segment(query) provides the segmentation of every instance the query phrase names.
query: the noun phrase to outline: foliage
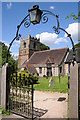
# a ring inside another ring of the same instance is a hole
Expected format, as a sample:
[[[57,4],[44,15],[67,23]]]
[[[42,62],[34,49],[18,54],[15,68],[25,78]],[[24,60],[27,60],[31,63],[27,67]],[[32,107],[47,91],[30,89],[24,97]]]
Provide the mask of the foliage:
[[[73,13],[72,13],[65,18],[67,19],[72,18],[74,20],[80,20],[80,12],[79,10],[78,15],[76,15]]]
[[[0,114],[7,115],[11,114],[10,113],[8,110],[4,109],[1,108],[1,105],[0,108]]]
[[[70,18],[74,18],[72,19],[74,20],[78,19],[78,15],[77,17],[74,13],[71,13],[70,15],[66,17],[66,19]]]
[[[76,49],[77,47],[77,53],[76,51],[77,55],[77,60],[80,61],[80,42],[78,42],[75,46]]]
[[[32,78],[32,75],[25,71],[20,71],[22,72],[18,72],[17,75],[17,86],[22,86],[31,85],[32,83],[32,79],[33,79],[33,84],[36,84],[38,81],[38,79],[37,74],[36,76],[34,73],[33,78]],[[13,78],[14,82],[13,80],[14,85],[16,85],[16,73],[14,73],[12,77],[12,75],[10,76]],[[20,78],[21,76],[21,80]],[[11,84],[12,84],[12,83],[11,82]]]
[[[80,42],[76,44],[75,47],[76,48],[80,48]]]
[[[0,105],[0,114],[2,114],[2,109]]]
[[[42,43],[40,43],[40,48],[41,52],[43,50],[50,50],[50,48],[44,44]]]
[[[10,115],[10,112],[8,110],[4,109],[2,111],[3,116],[4,115]]]
[[[0,49],[1,49],[1,52],[0,52],[0,61],[2,61],[2,63],[0,62],[1,64],[0,64],[0,67],[3,66],[6,63],[7,51],[8,51],[8,47],[3,43],[0,42]],[[16,60],[14,60],[13,56],[11,55],[11,52],[9,51],[9,55],[8,55],[8,62],[10,66],[13,67],[14,72],[17,69],[17,61]],[[2,59],[2,60],[1,60]],[[2,64],[2,65],[1,65]]]
[[[0,42],[0,69],[2,66],[2,46]]]
[[[50,87],[49,88],[49,84],[50,76],[47,80],[45,77],[41,78],[39,78],[39,84],[38,85],[34,85],[34,89],[36,90],[43,91],[48,91],[59,92],[59,77],[55,76],[57,77],[53,76],[54,82],[55,85]],[[68,76],[61,76],[60,79],[61,77],[60,82],[60,92],[66,93],[67,91],[68,93]]]

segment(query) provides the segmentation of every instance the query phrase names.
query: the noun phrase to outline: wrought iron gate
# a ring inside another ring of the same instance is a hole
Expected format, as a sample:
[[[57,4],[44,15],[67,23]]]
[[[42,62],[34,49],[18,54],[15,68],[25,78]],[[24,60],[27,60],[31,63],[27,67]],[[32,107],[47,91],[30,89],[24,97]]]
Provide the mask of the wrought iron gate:
[[[24,73],[22,77],[21,73],[16,73],[18,72],[14,73],[10,73],[10,69],[8,69],[8,73],[7,86],[6,85],[7,89],[7,109],[11,112],[24,117],[29,118],[33,120],[33,77],[29,76],[30,77],[26,77]]]
[[[6,103],[6,107],[9,111],[10,112],[18,115],[32,120],[37,118],[37,119],[44,115],[47,111],[48,110],[44,110],[39,108],[34,108],[33,105],[33,95],[34,91],[33,86],[34,84],[38,84],[38,81],[37,80],[33,80],[33,74],[31,77],[31,75],[27,77],[26,76],[25,74],[21,75],[21,73],[13,72],[12,73],[10,68],[8,68],[7,71],[7,83],[6,90],[7,88],[6,93],[7,91],[6,95],[7,95],[6,99],[7,97],[6,101],[7,105]]]

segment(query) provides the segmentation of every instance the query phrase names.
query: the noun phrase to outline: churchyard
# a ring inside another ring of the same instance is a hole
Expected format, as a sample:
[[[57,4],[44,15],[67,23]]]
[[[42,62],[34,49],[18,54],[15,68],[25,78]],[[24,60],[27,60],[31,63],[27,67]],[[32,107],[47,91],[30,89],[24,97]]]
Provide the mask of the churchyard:
[[[67,95],[68,89],[68,76],[61,76],[60,79],[60,87],[59,84],[59,77],[57,76],[54,77],[53,75],[54,84],[51,86],[49,86],[49,82],[51,77],[46,78],[46,77],[39,78],[39,84],[34,84],[34,107],[40,108],[41,109],[42,107],[42,110],[46,111],[46,114],[43,115],[42,118],[52,118],[50,117],[54,118],[56,117],[58,118],[69,117],[67,116],[68,110],[67,112],[68,108],[68,93]],[[9,116],[9,112],[1,109],[0,107],[0,113],[4,114],[3,115],[3,118],[8,117],[6,118],[10,117],[12,118],[13,116],[13,118],[17,117],[13,114],[10,114]],[[56,112],[53,112],[54,110],[54,108],[57,113],[57,117],[55,113]],[[60,98],[62,98],[62,101],[59,101]],[[59,109],[56,108],[58,107]],[[63,99],[64,98],[66,99]],[[64,107],[61,107],[62,106]]]
[[[39,84],[35,85],[34,86],[35,91],[36,90],[43,91],[47,91],[58,92],[64,93],[68,92],[68,76],[61,76],[60,79],[60,88],[59,85],[59,77],[57,76],[53,76],[54,84],[53,86],[49,87],[49,81],[51,77],[45,78],[46,77],[39,78]],[[61,91],[59,91],[59,90],[60,90]]]

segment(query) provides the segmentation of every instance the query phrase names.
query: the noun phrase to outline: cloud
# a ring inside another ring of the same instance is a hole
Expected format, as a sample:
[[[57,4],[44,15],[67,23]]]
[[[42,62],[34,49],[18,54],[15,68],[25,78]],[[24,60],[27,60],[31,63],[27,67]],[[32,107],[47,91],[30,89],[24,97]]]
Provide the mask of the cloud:
[[[14,42],[16,47],[19,46],[20,46],[20,39],[19,41],[15,40]]]
[[[67,43],[68,42],[66,38],[65,38],[59,37],[61,38],[57,38],[57,41],[56,39],[55,44],[59,44],[61,42],[66,42]]]
[[[50,9],[54,9],[54,6],[50,6]]]
[[[68,42],[66,38],[63,37],[62,39],[62,37],[58,38],[58,35],[54,33],[42,32],[44,33],[38,34],[37,33],[36,37],[41,39],[39,40],[44,44],[48,46],[51,46],[55,44],[55,45],[60,43],[63,42]]]
[[[66,30],[70,35],[71,33],[71,36],[74,41],[78,41],[78,38],[80,41],[80,34],[78,33],[79,29],[78,29],[80,25],[80,23],[71,23],[73,24],[69,24],[68,28],[66,28]],[[66,33],[64,36],[65,37],[67,37]]]
[[[7,4],[7,9],[11,9],[12,5],[12,3],[10,2],[8,3]]]
[[[14,59],[17,60],[18,60],[18,58],[19,54],[15,53],[11,53]]]

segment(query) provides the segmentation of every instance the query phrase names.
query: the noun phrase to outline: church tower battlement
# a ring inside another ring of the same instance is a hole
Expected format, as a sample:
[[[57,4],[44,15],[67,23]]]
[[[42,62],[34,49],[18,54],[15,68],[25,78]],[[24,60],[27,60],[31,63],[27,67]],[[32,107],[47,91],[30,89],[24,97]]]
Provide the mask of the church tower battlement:
[[[30,34],[27,39],[27,37],[25,38],[21,38],[20,43],[19,53],[18,62],[18,68],[21,68],[24,62],[30,58],[34,52],[39,51],[40,51],[40,39],[38,39],[33,37],[32,38]]]

